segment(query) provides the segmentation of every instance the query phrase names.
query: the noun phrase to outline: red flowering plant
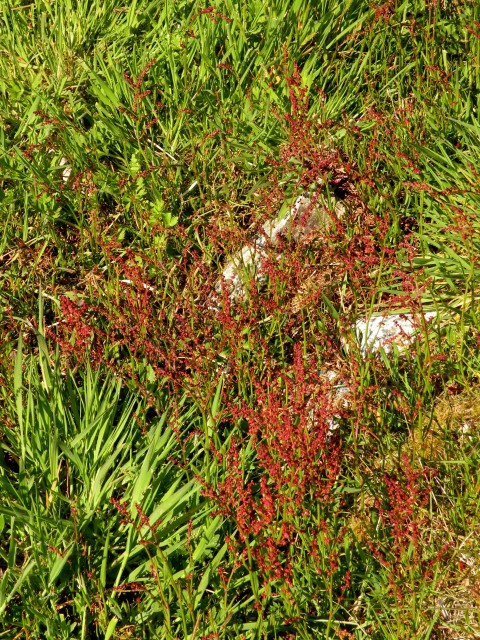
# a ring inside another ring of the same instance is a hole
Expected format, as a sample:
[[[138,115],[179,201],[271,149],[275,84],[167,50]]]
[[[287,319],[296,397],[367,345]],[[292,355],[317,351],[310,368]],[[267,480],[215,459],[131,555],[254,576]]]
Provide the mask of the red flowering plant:
[[[434,583],[438,583],[451,554],[452,542],[441,542],[431,514],[431,501],[434,497],[433,488],[434,468],[415,469],[407,454],[403,454],[398,464],[388,471],[372,474],[367,481],[371,498],[369,511],[365,519],[368,531],[364,540],[370,552],[367,574],[370,610],[362,613],[367,616],[379,606],[383,607],[388,604],[398,637],[407,637],[417,623],[419,633],[424,621],[411,614],[419,608],[423,611],[431,610],[432,605],[429,587]]]
[[[287,370],[281,371],[270,362],[263,375],[252,379],[253,392],[249,402],[229,402],[229,408],[236,427],[235,434],[221,450],[214,450],[221,471],[216,480],[204,481],[203,493],[216,504],[216,511],[235,523],[235,532],[229,538],[229,548],[238,567],[242,565],[260,576],[260,587],[256,595],[259,607],[266,612],[275,604],[275,598],[280,596],[299,625],[302,619],[334,616],[350,584],[347,566],[342,564],[339,550],[346,542],[347,530],[340,524],[343,505],[342,448],[338,435],[332,428],[332,419],[340,420],[342,412],[333,407],[331,389],[319,385],[310,374],[300,344],[294,346],[293,363]]]
[[[252,593],[263,616],[282,605],[284,623],[307,629],[321,620],[331,620],[358,597],[361,587],[351,561],[365,540],[355,540],[346,510],[352,503],[362,472],[358,459],[381,452],[376,443],[390,424],[378,425],[377,415],[395,395],[391,424],[405,428],[411,418],[401,376],[412,372],[415,356],[393,368],[390,360],[361,354],[353,328],[356,319],[368,310],[400,307],[420,312],[425,285],[412,274],[417,241],[411,229],[392,224],[392,215],[387,206],[368,211],[361,193],[376,188],[373,163],[378,161],[372,139],[372,163],[360,176],[357,165],[333,147],[334,134],[341,124],[310,118],[308,96],[296,65],[288,81],[290,113],[279,117],[287,139],[276,159],[268,158],[269,174],[239,215],[208,188],[201,207],[186,224],[166,225],[161,209],[153,219],[151,249],[128,248],[122,238],[100,240],[109,266],[96,284],[100,299],[90,304],[61,299],[63,316],[55,334],[65,353],[79,360],[88,354],[94,363],[102,361],[140,389],[159,413],[168,395],[180,414],[188,408],[196,415],[189,433],[177,431],[184,467],[203,468],[197,475],[205,496],[224,518],[234,572],[260,577],[241,593],[246,602]],[[383,539],[374,529],[368,543],[394,577],[397,559],[387,554],[389,536],[397,535],[397,521],[418,534],[422,524],[423,494],[410,493],[418,499],[409,512],[395,512],[393,492],[406,490],[392,480],[374,491],[387,497],[376,505],[386,526]],[[304,192],[309,201],[296,221],[297,229],[287,227],[273,239],[267,232],[283,204],[291,211],[293,196]],[[136,211],[150,221],[144,192],[152,173],[136,166],[126,186],[137,193]],[[241,251],[246,258],[254,248],[259,252],[253,268],[230,270],[240,283],[224,276],[231,262]],[[203,438],[204,466],[189,461],[190,442]],[[231,582],[231,566],[219,566],[226,595]],[[337,402],[335,386],[347,389],[348,405]],[[211,411],[212,398],[221,391],[222,413]],[[357,566],[371,566],[371,560],[362,559]],[[407,483],[423,486],[421,477]],[[205,210],[213,211],[205,223]],[[225,161],[225,175],[232,169]]]

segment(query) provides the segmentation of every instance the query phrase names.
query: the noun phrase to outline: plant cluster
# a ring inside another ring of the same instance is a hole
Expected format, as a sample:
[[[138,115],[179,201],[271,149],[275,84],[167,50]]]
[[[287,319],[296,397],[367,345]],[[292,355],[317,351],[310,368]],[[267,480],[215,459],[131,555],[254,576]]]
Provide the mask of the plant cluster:
[[[0,18],[0,220],[1,431],[0,436],[0,638],[159,639],[297,638],[390,639],[477,637],[480,631],[479,473],[480,272],[478,75],[480,51],[480,12],[475,2],[285,2],[137,2],[121,8],[113,0],[23,4],[8,0]],[[355,327],[373,314],[408,317],[414,332],[375,350],[363,342]],[[264,226],[286,218],[301,193],[310,198],[293,231],[288,225],[272,240]],[[237,270],[242,286],[225,276],[233,259],[262,247],[257,260]]]

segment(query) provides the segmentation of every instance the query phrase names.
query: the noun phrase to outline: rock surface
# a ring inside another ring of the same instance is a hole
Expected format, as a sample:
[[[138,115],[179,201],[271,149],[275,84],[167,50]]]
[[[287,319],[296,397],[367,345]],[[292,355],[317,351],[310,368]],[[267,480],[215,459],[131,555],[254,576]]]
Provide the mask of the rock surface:
[[[395,345],[400,351],[404,350],[414,339],[417,332],[424,322],[430,323],[437,315],[435,311],[428,311],[423,314],[423,320],[421,315],[407,314],[399,314],[383,315],[373,316],[367,319],[360,319],[355,322],[354,330],[356,335],[361,352],[364,356],[368,353],[377,353],[382,347],[386,353],[390,353]]]
[[[290,211],[280,220],[267,221],[263,226],[262,232],[255,237],[251,244],[244,246],[226,265],[216,286],[216,294],[220,293],[223,282],[230,287],[230,300],[235,300],[245,293],[245,278],[254,277],[257,282],[264,282],[265,276],[261,270],[261,264],[267,255],[266,250],[267,242],[274,246],[278,245],[278,240],[282,234],[298,242],[304,238],[315,229],[327,228],[331,222],[326,206],[326,199],[321,196],[315,197],[307,192],[298,197]],[[335,201],[334,213],[340,218],[344,215],[345,207],[342,201]]]

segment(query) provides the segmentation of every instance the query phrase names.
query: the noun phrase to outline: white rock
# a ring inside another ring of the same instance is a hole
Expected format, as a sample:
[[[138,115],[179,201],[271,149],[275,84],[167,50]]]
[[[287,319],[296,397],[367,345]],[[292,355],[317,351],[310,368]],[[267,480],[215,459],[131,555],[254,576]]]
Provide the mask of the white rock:
[[[328,214],[322,206],[326,203],[323,198],[319,196],[318,201],[314,202],[309,194],[304,194],[298,197],[291,209],[281,220],[268,221],[263,225],[262,232],[255,237],[251,244],[245,246],[226,264],[221,277],[215,288],[217,294],[221,292],[222,282],[226,282],[230,287],[230,297],[232,301],[245,293],[244,278],[253,276],[257,282],[265,281],[265,276],[261,272],[261,264],[267,255],[265,249],[268,240],[275,247],[282,233],[288,236],[290,233],[293,240],[299,241],[315,229],[328,226],[330,222]],[[336,202],[335,209],[336,215],[340,217],[344,214],[345,208],[342,202]]]
[[[67,182],[70,176],[72,171],[72,167],[68,164],[68,160],[64,157],[63,156],[59,162],[60,166],[65,167],[62,172],[62,178],[64,182]]]
[[[400,314],[395,314],[373,316],[367,319],[360,319],[355,322],[354,330],[360,347],[361,352],[364,356],[368,353],[376,353],[382,348],[388,353],[392,351],[393,345],[395,345],[401,350],[406,348],[413,340],[417,331],[422,324],[422,320],[421,316],[412,314]],[[434,311],[424,312],[423,317],[427,323],[434,319],[438,314]]]

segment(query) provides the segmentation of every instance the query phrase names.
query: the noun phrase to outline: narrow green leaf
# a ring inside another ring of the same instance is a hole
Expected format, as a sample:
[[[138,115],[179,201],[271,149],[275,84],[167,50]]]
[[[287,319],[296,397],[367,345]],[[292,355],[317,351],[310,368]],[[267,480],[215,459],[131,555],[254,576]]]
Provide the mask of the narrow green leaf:
[[[109,549],[110,535],[110,529],[109,529],[106,537],[103,552],[102,562],[100,574],[100,583],[104,589],[106,585],[107,566]]]
[[[105,635],[104,640],[108,640],[112,637],[118,622],[118,619],[119,618],[115,617],[110,620]]]
[[[21,459],[20,463],[22,471],[25,463],[26,451],[23,414],[23,388],[22,369],[23,359],[22,355],[23,347],[23,342],[21,333],[19,333],[17,352],[15,359],[14,372],[14,393],[16,404],[16,408],[20,431],[21,451]]]
[[[36,563],[32,558],[22,570],[14,585],[13,589],[7,594],[3,603],[0,607],[0,616],[3,614],[8,604],[21,587],[23,583],[31,572],[36,566]]]
[[[48,581],[50,586],[54,586],[55,582],[60,575],[74,549],[75,545],[72,543],[69,549],[62,556],[58,556],[55,560],[50,570],[49,577]]]

